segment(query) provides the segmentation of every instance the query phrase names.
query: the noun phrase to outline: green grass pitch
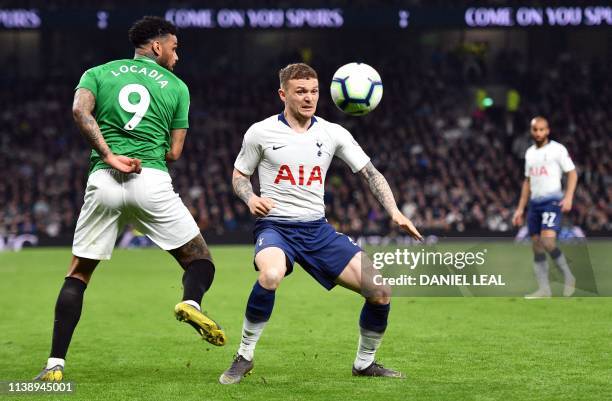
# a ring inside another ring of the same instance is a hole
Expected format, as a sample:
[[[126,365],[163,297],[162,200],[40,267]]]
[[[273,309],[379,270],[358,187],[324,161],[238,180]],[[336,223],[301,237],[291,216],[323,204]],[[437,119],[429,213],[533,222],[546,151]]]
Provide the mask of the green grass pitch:
[[[0,399],[123,400],[532,400],[612,400],[612,298],[600,297],[528,301],[518,298],[394,298],[389,327],[377,358],[388,366],[407,372],[408,380],[353,378],[350,371],[357,343],[359,310],[363,301],[355,294],[339,287],[328,293],[298,267],[278,289],[274,313],[256,349],[254,373],[237,386],[217,385],[218,375],[229,365],[238,345],[246,300],[256,276],[251,263],[252,247],[212,246],[217,268],[216,281],[204,300],[204,308],[223,325],[229,336],[229,344],[219,349],[200,340],[191,327],[174,319],[172,311],[181,294],[181,270],[163,250],[116,250],[111,261],[100,264],[86,293],[83,314],[68,353],[66,379],[77,383],[74,395],[0,395]],[[29,380],[38,373],[49,353],[54,305],[70,256],[69,249],[40,249],[0,254],[0,381]],[[528,247],[517,248],[507,245],[507,257],[519,268],[531,271],[531,256]],[[592,245],[592,263],[610,267],[610,241]]]

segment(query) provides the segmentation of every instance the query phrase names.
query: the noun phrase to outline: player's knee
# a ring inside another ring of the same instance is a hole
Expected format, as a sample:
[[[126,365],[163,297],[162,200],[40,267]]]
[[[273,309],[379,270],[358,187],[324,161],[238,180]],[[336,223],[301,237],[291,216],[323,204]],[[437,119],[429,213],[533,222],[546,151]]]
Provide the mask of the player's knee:
[[[375,297],[371,297],[367,298],[367,301],[372,304],[377,305],[385,305],[389,304],[391,299],[390,296],[373,296]]]
[[[371,292],[367,298],[367,301],[372,304],[379,305],[385,305],[390,303],[391,295],[391,291],[390,287],[381,287],[375,289]]]
[[[555,249],[556,247],[556,242],[554,238],[543,238],[542,241],[542,249],[549,253]]]
[[[80,280],[86,284],[89,282],[94,271],[99,262],[98,260],[88,259],[74,256],[66,276]]]
[[[534,239],[532,243],[532,246],[534,253],[543,253],[545,249],[540,239]]]
[[[214,263],[208,247],[201,234],[199,234],[187,243],[178,248],[169,251],[184,269],[191,263],[197,260],[206,260],[212,263]]]
[[[260,272],[258,280],[263,287],[269,290],[274,290],[278,288],[283,277],[283,274],[279,270],[271,269],[267,269]]]

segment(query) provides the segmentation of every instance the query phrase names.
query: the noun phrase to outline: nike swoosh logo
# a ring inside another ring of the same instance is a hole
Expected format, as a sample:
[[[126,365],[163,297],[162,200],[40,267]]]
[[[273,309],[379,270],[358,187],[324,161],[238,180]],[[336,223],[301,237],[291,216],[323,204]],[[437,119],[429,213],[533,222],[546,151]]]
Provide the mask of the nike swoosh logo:
[[[272,148],[273,150],[277,150],[284,147],[289,146],[287,145],[284,145],[280,146],[273,146]]]

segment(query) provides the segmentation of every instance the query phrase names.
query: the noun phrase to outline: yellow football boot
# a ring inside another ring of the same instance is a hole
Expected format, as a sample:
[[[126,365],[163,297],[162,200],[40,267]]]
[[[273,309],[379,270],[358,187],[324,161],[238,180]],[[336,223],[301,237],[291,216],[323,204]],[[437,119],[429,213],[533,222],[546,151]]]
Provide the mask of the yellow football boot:
[[[185,322],[189,324],[201,335],[203,339],[212,344],[217,346],[221,346],[225,345],[227,338],[223,330],[216,322],[205,315],[195,307],[186,303],[182,302],[175,306],[174,313],[177,320]]]
[[[49,369],[45,368],[33,379],[34,381],[55,382],[61,382],[63,379],[63,368],[61,365],[57,365]]]

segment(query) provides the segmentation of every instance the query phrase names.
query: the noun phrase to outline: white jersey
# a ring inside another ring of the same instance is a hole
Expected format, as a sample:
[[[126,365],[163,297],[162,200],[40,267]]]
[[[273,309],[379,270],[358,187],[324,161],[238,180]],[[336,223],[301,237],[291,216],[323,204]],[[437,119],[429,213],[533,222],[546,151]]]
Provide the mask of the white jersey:
[[[370,160],[349,132],[338,124],[331,123],[319,117],[313,117],[310,128],[305,133],[297,133],[289,126],[282,113],[253,124],[245,133],[241,150],[233,166],[243,174],[252,175],[258,169],[261,196],[272,199],[276,205],[264,219],[300,221],[312,221],[325,217],[324,192],[325,177],[333,156],[337,156],[347,163],[353,172],[361,170]]]
[[[525,155],[525,177],[528,177],[530,181],[530,191],[532,200],[539,200],[547,198],[562,198],[563,194],[561,184],[562,174],[575,169],[575,166],[570,157],[567,150],[562,144],[552,140],[538,149],[535,144],[528,148]]]

